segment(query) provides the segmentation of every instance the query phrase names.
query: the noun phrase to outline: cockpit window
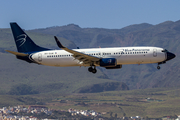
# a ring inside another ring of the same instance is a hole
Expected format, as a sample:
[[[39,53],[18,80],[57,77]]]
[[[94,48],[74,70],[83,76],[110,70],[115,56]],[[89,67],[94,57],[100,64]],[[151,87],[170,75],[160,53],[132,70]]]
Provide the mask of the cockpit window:
[[[165,49],[163,49],[162,52],[169,52]]]

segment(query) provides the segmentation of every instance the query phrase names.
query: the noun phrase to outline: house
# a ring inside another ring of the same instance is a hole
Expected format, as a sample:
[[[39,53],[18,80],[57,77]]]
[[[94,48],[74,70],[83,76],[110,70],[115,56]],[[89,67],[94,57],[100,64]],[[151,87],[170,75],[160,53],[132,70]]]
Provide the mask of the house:
[[[29,106],[28,109],[31,110],[36,110],[34,109],[38,110],[45,109],[43,110],[48,110],[48,108],[44,106]]]

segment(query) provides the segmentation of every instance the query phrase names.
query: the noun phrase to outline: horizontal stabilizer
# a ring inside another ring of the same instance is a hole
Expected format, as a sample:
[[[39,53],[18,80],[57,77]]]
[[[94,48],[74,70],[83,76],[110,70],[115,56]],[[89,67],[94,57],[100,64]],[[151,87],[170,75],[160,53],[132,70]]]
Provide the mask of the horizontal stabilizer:
[[[5,51],[18,56],[28,56],[30,54],[26,54],[13,51],[5,50]]]

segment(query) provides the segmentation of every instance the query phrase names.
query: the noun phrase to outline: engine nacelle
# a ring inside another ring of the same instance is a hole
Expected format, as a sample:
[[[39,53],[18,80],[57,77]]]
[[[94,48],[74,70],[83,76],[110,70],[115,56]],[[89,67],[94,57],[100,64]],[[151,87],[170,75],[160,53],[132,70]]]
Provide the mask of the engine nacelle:
[[[117,66],[117,60],[114,58],[104,58],[100,59],[100,66],[103,67],[113,67]]]

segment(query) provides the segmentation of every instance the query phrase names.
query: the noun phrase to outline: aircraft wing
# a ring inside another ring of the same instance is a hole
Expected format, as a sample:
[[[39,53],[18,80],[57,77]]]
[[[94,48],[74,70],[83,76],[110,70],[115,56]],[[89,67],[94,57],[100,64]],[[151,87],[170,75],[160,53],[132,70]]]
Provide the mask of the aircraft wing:
[[[68,52],[73,54],[73,57],[81,62],[83,62],[85,64],[94,64],[92,63],[100,60],[100,58],[93,56],[89,55],[76,51],[69,49],[63,46],[60,42],[56,36],[54,36],[54,37],[59,48],[60,48]]]

